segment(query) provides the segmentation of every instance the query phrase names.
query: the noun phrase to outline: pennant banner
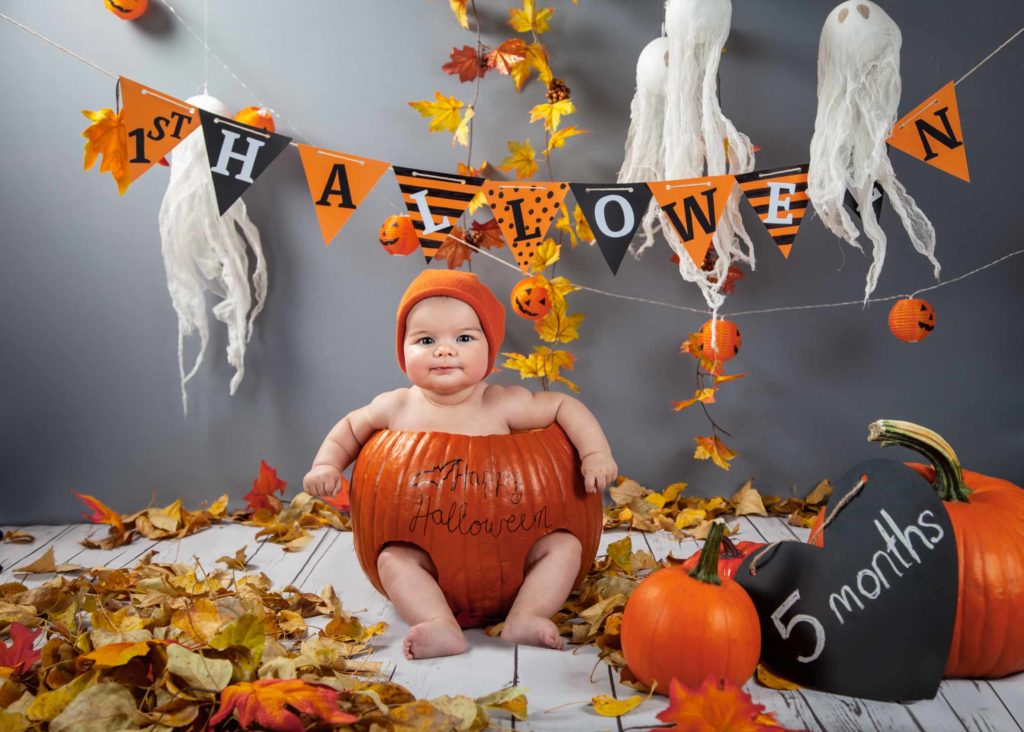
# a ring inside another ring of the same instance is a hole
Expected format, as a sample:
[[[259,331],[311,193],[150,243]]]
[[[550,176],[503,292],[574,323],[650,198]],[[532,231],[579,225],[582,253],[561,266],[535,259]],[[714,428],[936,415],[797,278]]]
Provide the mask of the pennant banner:
[[[738,184],[749,202],[774,239],[784,257],[788,258],[809,203],[807,194],[808,164],[758,171],[734,176]]]
[[[570,183],[570,187],[577,202],[597,241],[599,247],[612,272],[616,274],[629,245],[647,210],[652,196],[651,190],[646,183],[606,183],[602,184]]]
[[[736,182],[734,176],[726,175],[682,180],[649,182],[648,186],[680,237],[686,250],[698,268],[702,266],[720,218]]]
[[[537,246],[542,242],[555,216],[560,210],[568,189],[568,184],[563,182],[535,182],[531,181],[515,182],[486,181],[484,188],[489,207],[498,223],[520,269],[524,272],[528,270]]]
[[[468,205],[484,182],[482,178],[393,166],[394,172],[411,218],[418,234],[421,248],[429,264],[450,230],[463,214]]]
[[[121,76],[119,80],[123,106],[123,114],[127,132],[130,178],[133,183],[200,125],[199,110],[194,106]]]
[[[880,220],[880,216],[885,196],[884,191],[879,183],[875,182],[872,191],[871,200],[876,220]],[[859,220],[861,217],[859,206],[852,193],[848,189],[844,196],[844,204]]]
[[[291,138],[259,129],[203,110],[199,110],[219,210],[222,214],[239,198],[290,143]]]
[[[947,173],[968,182],[970,181],[965,147],[962,134],[954,83],[950,81],[936,93],[895,124],[887,142],[894,147]]]
[[[303,144],[297,144],[325,246],[329,246],[332,240],[389,167],[389,163]]]

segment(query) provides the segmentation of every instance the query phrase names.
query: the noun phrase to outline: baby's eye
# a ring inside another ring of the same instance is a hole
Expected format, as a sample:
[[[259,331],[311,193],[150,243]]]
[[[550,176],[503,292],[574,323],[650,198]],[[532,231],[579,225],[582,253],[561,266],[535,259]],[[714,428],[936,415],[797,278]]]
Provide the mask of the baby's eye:
[[[457,337],[457,342],[462,343],[467,343],[471,342],[476,339],[472,335],[464,334]]]
[[[430,337],[422,337],[416,342],[420,345],[431,345],[434,343],[434,339]]]

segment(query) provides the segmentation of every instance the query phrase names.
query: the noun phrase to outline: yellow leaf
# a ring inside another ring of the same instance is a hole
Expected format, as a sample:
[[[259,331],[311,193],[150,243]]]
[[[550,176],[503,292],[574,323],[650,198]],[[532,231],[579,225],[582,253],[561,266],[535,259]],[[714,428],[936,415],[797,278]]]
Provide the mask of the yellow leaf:
[[[537,246],[530,267],[532,273],[538,274],[556,262],[560,260],[561,247],[552,238],[547,238],[541,244]]]
[[[545,128],[550,132],[556,131],[562,117],[571,114],[575,112],[575,107],[571,99],[564,99],[554,103],[545,103],[536,105],[531,109],[530,118],[531,123],[543,119]]]
[[[49,721],[57,717],[72,700],[88,687],[95,682],[99,675],[99,669],[93,669],[83,674],[79,675],[68,683],[54,690],[41,692],[31,701],[26,710],[27,717],[35,721]]]
[[[696,390],[694,398],[679,402],[673,402],[674,407],[673,411],[680,411],[698,402],[705,403],[715,403],[715,388],[704,388]]]
[[[701,509],[687,508],[679,512],[676,518],[675,523],[676,528],[681,529],[689,528],[698,524],[706,518],[706,511]]]
[[[720,375],[715,378],[715,384],[723,383],[744,378],[745,378],[746,374],[733,374],[729,375]]]
[[[230,569],[234,569],[240,571],[244,571],[246,568],[247,557],[246,559],[246,547],[242,547],[235,551],[234,557],[222,556],[215,560],[218,563],[223,563]]]
[[[179,677],[188,685],[197,689],[216,691],[221,691],[230,683],[233,670],[231,662],[224,659],[207,658],[193,652],[178,644],[168,644],[167,649],[167,671]]]
[[[569,235],[571,247],[575,249],[579,242],[568,212],[568,207],[563,207],[561,216],[556,219],[555,224],[555,229]]]
[[[658,508],[663,508],[665,504],[666,500],[664,495],[656,493],[648,494],[644,499],[645,500]]]
[[[801,686],[773,673],[762,664],[758,664],[756,671],[756,677],[758,682],[762,685],[768,688],[778,690],[797,690],[802,688]]]
[[[636,708],[648,698],[641,695],[632,696],[631,698],[621,700],[607,695],[599,695],[592,698],[591,702],[598,715],[605,717],[620,717]]]
[[[697,447],[694,453],[694,458],[704,460],[711,459],[716,465],[724,470],[729,470],[730,466],[728,462],[739,455],[726,446],[716,435],[712,437],[694,437]]]
[[[527,178],[535,174],[538,168],[536,160],[536,153],[530,141],[525,139],[522,144],[515,141],[508,141],[507,146],[510,153],[498,166],[500,170],[509,171],[515,171],[517,178],[522,179]]]
[[[594,244],[595,237],[588,223],[585,218],[581,207],[577,206],[574,209],[574,216],[576,232],[580,241],[590,244]],[[575,128],[566,128],[570,130]],[[555,134],[558,135],[557,131]]]
[[[228,501],[228,495],[224,494],[213,503],[207,510],[207,514],[212,518],[222,518],[226,512]]]
[[[146,655],[149,651],[150,642],[137,642],[135,643],[113,643],[102,647],[80,657],[81,660],[92,660],[97,667],[113,668],[122,666],[133,658]]]
[[[299,636],[305,633],[306,629],[306,625],[304,620],[300,614],[290,610],[285,609],[278,612],[279,627],[284,634],[291,636]]]
[[[445,97],[438,90],[435,94],[435,102],[424,100],[407,103],[424,117],[430,119],[429,132],[435,132],[443,131],[454,132],[460,126],[460,111],[464,105],[463,102],[454,97]]]
[[[666,502],[672,502],[685,490],[688,484],[684,482],[676,482],[666,487],[663,493]]]
[[[468,146],[469,131],[470,127],[469,124],[475,114],[473,105],[469,105],[466,109],[466,111],[454,133],[452,143],[453,147],[457,143],[463,146]]]
[[[516,719],[522,721],[527,718],[527,699],[525,695],[526,688],[518,686],[506,688],[475,699],[476,703],[486,708],[493,709],[499,709],[510,712]]]
[[[223,620],[215,603],[207,598],[199,598],[183,609],[176,611],[171,618],[171,625],[183,631],[198,642],[204,644],[218,631],[223,624]]]
[[[831,496],[833,488],[827,479],[820,482],[804,500],[806,504],[811,505],[823,503]]]
[[[568,343],[579,338],[578,327],[585,318],[584,314],[567,315],[564,303],[560,304],[555,302],[547,315],[543,318],[535,322],[535,330],[540,338],[547,342],[555,342]]]
[[[736,516],[751,515],[767,516],[767,512],[759,492],[752,487],[752,479],[746,482],[730,499],[734,506]]]
[[[536,10],[534,0],[523,0],[523,9],[509,9],[510,17],[508,23],[516,32],[527,33],[533,32],[541,34],[549,30],[549,22],[555,10],[548,8]]]
[[[123,195],[131,183],[128,159],[128,144],[126,127],[123,117],[123,111],[115,114],[112,109],[106,108],[98,111],[82,110],[82,114],[93,123],[83,131],[82,136],[86,138],[84,164],[84,170],[90,170],[99,155],[104,156],[99,169],[101,173],[110,172],[117,184],[119,195]]]
[[[450,5],[457,21],[461,27],[468,30],[469,29],[467,9],[468,0],[450,0]]]
[[[530,64],[538,73],[540,79],[546,84],[550,83],[553,78],[553,74],[548,63],[548,58],[547,53],[544,47],[541,43],[537,43],[529,44],[527,48],[526,62]]]

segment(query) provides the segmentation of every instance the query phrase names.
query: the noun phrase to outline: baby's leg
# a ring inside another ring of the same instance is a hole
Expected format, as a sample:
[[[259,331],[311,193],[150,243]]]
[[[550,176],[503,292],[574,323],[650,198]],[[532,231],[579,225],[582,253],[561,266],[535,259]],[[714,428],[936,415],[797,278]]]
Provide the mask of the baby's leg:
[[[467,647],[465,638],[436,581],[436,569],[428,554],[418,547],[408,544],[389,544],[382,549],[377,560],[378,572],[385,591],[401,617],[411,628],[403,643],[404,655],[409,659],[463,654]]]
[[[505,641],[560,649],[564,647],[564,642],[550,618],[563,604],[570,592],[580,567],[582,546],[575,536],[565,531],[557,531],[543,537],[534,544],[527,558],[526,576],[505,622],[501,635]]]

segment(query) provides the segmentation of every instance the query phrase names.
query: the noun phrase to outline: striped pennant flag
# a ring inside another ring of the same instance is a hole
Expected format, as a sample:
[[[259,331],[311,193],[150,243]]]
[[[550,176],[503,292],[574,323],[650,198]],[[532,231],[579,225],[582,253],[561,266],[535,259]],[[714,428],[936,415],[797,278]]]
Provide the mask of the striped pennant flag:
[[[792,247],[809,204],[807,193],[808,163],[803,165],[756,171],[735,176],[745,196],[775,241],[784,257],[788,259]]]
[[[411,218],[418,235],[422,251],[429,263],[484,182],[482,178],[393,166],[394,172]]]

